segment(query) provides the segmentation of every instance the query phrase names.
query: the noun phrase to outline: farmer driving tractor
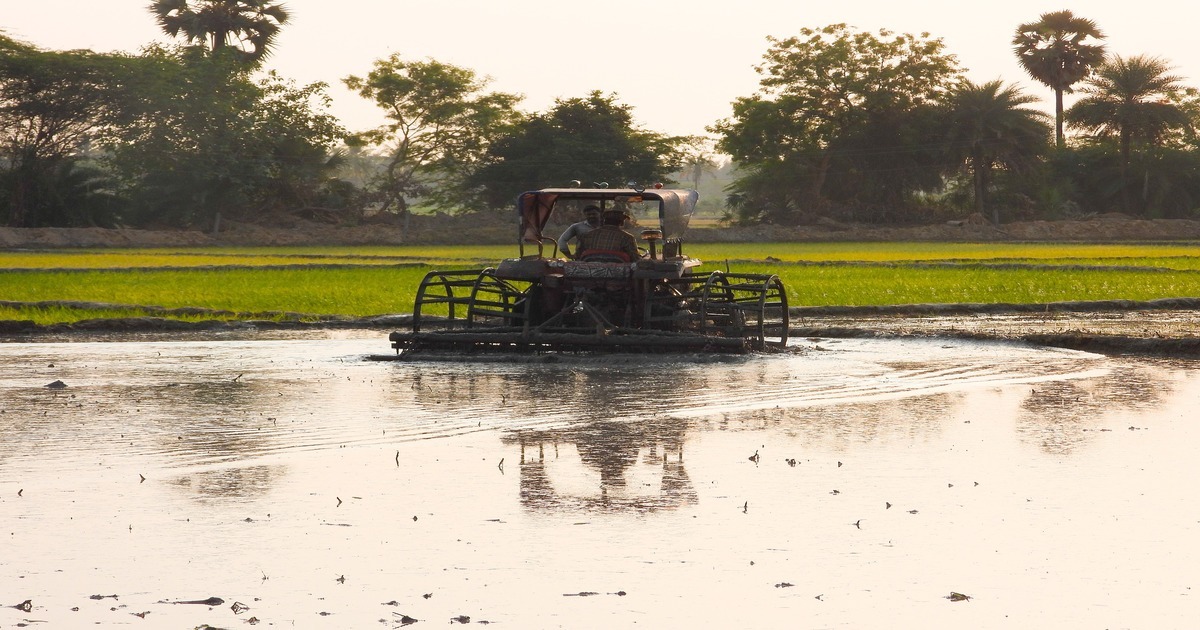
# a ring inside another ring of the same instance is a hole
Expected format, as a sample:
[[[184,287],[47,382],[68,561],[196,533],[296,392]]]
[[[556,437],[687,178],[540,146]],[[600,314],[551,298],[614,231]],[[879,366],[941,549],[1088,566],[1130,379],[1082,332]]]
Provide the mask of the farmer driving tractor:
[[[580,237],[578,256],[580,260],[600,262],[629,262],[641,258],[635,237],[622,228],[628,217],[627,213],[622,209],[608,208],[602,214],[600,227],[592,230]]]

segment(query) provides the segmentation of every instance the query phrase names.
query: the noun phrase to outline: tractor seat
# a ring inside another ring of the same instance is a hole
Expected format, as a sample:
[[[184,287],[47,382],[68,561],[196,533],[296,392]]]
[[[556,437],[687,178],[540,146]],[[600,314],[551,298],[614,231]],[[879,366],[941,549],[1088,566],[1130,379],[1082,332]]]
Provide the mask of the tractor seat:
[[[629,263],[631,260],[627,253],[621,251],[611,250],[585,250],[577,259],[584,262],[617,263]]]

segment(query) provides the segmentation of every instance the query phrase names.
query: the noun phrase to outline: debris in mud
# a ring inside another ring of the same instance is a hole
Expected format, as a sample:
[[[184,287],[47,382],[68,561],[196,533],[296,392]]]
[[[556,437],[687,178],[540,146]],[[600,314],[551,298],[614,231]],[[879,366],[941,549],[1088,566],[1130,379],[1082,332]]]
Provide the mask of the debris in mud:
[[[240,602],[235,601],[230,607],[234,614],[240,614],[248,610],[250,607]]]
[[[470,617],[465,615],[461,615],[451,618],[451,622],[456,622],[462,624],[470,624]]]
[[[68,387],[62,380],[57,380],[44,386],[45,388],[54,389],[64,389]]]
[[[782,582],[775,585],[776,588],[787,588],[792,587],[795,585],[794,584],[786,582]]]
[[[397,613],[392,614],[399,617],[398,623],[399,622],[401,626],[405,626],[413,624],[418,622],[418,620],[405,614]]]
[[[797,459],[792,458],[788,458],[784,461],[791,467],[795,467],[798,463]]]
[[[583,591],[585,592],[571,593],[564,593],[564,596],[571,596],[586,597],[599,595],[599,592]]]
[[[748,458],[748,459],[758,465],[760,458],[759,454],[757,449],[754,454]]]
[[[968,601],[973,598],[964,594],[952,591],[948,596],[945,596],[945,598],[953,602]]]
[[[32,611],[32,603],[29,598],[20,604],[11,606],[10,607],[27,613]]]
[[[107,598],[111,598],[115,600],[119,599],[117,594],[109,595],[103,595],[97,594],[89,596],[89,599],[99,601]]]
[[[200,605],[217,606],[224,604],[224,599],[215,596],[202,600],[171,601],[161,600],[157,603],[170,604]]]

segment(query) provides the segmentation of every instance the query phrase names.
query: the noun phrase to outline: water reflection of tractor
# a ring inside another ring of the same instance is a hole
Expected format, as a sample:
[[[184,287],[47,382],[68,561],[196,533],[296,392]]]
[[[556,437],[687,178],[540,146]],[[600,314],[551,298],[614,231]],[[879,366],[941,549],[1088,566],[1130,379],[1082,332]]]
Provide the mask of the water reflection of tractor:
[[[566,511],[645,512],[676,509],[696,504],[698,496],[684,466],[683,448],[685,425],[675,421],[653,421],[630,423],[602,421],[589,424],[573,429],[517,431],[504,437],[504,442],[520,444],[520,499],[525,508],[539,511],[560,512]]]
[[[526,192],[517,199],[519,257],[502,260],[495,268],[428,272],[417,291],[410,331],[390,334],[395,350],[502,351],[530,352],[596,350],[631,352],[710,351],[741,352],[768,350],[785,346],[788,334],[787,295],[776,275],[699,271],[702,262],[683,253],[684,235],[699,196],[694,190],[651,189],[563,188]],[[555,239],[542,233],[553,214],[576,216],[591,205],[610,216],[615,212],[634,221],[644,248],[588,248],[584,239],[573,257],[561,252]]]

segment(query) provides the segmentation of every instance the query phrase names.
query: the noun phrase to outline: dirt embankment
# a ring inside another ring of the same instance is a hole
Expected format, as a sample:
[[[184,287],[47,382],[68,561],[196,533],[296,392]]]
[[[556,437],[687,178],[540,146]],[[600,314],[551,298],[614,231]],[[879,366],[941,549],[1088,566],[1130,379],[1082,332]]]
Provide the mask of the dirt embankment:
[[[336,226],[286,218],[270,224],[226,223],[219,233],[192,230],[156,230],[84,228],[0,228],[0,248],[17,249],[131,247],[252,246],[453,244],[504,244],[516,241],[516,228],[507,214],[484,216],[414,216],[406,227],[398,222],[380,222],[349,226]],[[995,226],[977,216],[966,220],[921,226],[887,227],[827,222],[812,226],[699,227],[688,231],[689,242],[852,241],[937,241],[960,242],[1049,241],[1062,242],[1200,240],[1200,220],[1140,220],[1118,215],[1107,215],[1087,220],[1039,221],[1010,223]],[[557,234],[564,226],[549,226],[547,234]]]

